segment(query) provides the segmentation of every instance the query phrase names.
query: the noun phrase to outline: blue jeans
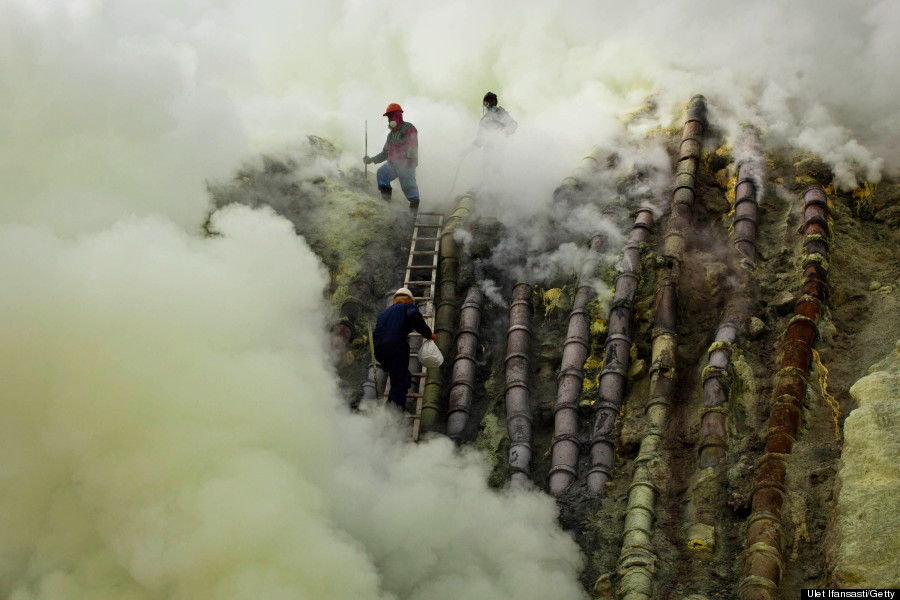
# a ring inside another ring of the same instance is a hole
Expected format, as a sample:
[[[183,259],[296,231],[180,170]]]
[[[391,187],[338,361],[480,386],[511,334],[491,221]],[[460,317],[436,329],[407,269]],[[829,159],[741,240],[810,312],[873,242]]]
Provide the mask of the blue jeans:
[[[389,374],[391,382],[391,387],[388,398],[392,402],[398,406],[401,410],[405,410],[408,391],[411,383],[411,374],[409,370],[410,347],[405,338],[399,341],[374,344],[374,353],[376,359]]]
[[[392,181],[398,178],[403,192],[408,200],[419,199],[419,192],[415,177],[415,167],[406,167],[395,165],[389,162],[385,162],[377,171],[377,184],[380,189],[386,188],[390,189]]]

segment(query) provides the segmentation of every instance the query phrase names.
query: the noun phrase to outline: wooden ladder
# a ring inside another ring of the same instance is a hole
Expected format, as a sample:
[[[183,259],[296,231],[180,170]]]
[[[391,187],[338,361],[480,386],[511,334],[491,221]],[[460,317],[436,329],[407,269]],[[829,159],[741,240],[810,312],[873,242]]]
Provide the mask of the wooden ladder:
[[[425,321],[433,332],[436,310],[435,298],[436,292],[436,281],[440,248],[440,240],[444,218],[442,213],[417,213],[411,240],[409,255],[403,283],[413,294],[415,302],[421,311]],[[426,371],[418,361],[418,350],[423,342],[421,334],[414,331],[408,335],[410,343],[411,389],[416,391],[408,394],[407,398],[415,398],[416,406],[415,413],[409,416],[413,424],[411,441],[418,442],[426,376]],[[384,391],[387,396],[388,389]]]

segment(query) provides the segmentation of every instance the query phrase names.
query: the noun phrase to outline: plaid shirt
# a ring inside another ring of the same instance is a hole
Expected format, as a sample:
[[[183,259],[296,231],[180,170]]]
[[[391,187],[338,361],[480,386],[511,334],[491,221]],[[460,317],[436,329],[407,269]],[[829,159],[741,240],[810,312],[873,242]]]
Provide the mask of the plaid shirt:
[[[371,158],[377,164],[386,160],[392,164],[409,167],[416,167],[418,163],[418,149],[417,130],[410,122],[404,122],[399,128],[390,131],[382,152]]]

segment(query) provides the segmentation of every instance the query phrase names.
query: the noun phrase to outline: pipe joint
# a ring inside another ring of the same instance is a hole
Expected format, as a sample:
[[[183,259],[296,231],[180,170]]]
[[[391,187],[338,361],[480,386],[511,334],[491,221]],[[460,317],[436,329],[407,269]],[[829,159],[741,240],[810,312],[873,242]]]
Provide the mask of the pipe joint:
[[[533,418],[529,413],[523,412],[519,412],[507,415],[506,420],[507,424],[514,420],[520,419],[528,422],[529,426],[533,423]],[[530,444],[524,444],[520,443],[517,445],[528,445],[530,448]]]
[[[830,266],[826,257],[819,253],[813,253],[811,254],[807,254],[802,263],[802,268],[805,269],[812,265],[817,265],[827,272],[830,270]]]
[[[714,379],[721,380],[724,385],[730,386],[732,381],[732,374],[726,369],[720,368],[713,365],[708,365],[702,370],[701,381],[702,381],[701,385],[705,385],[709,379]]]
[[[798,323],[807,323],[811,325],[817,332],[817,319],[813,319],[809,317],[803,315],[795,314],[790,320],[788,324],[788,328]]]
[[[734,347],[732,343],[726,340],[719,340],[712,343],[709,347],[707,352],[709,356],[718,351],[722,351],[726,352],[729,356],[733,353]]]
[[[517,331],[522,331],[526,332],[530,337],[531,333],[531,329],[529,325],[524,325],[515,324],[517,325],[512,325],[508,328],[507,333],[507,337],[508,335]]]
[[[555,435],[550,447],[555,447],[559,443],[563,442],[567,442],[574,443],[580,446],[581,444],[576,434],[565,433],[567,434],[564,434]]]
[[[667,398],[660,396],[656,396],[658,397],[651,398],[646,407],[644,411],[646,415],[650,410],[652,408],[656,406],[661,406],[667,409],[671,406],[671,401]]]
[[[782,523],[779,517],[770,511],[763,510],[750,515],[744,525],[744,529],[748,531],[754,528],[757,522],[762,522],[767,523],[776,535],[781,538],[783,527]]]
[[[672,329],[667,328],[659,326],[655,326],[652,330],[651,334],[651,338],[655,340],[658,337],[665,335],[674,336],[676,332]]]
[[[753,575],[749,575],[744,577],[738,587],[739,600],[779,600],[780,595],[777,585],[767,578]]]
[[[795,367],[787,366],[781,368],[776,374],[776,379],[778,382],[776,389],[780,386],[780,382],[781,378],[794,377],[801,379],[804,385],[808,385],[808,372]]]
[[[681,189],[685,189],[689,190],[692,194],[696,194],[694,186],[689,184],[681,184],[674,187],[673,194],[679,192],[677,191]],[[692,205],[692,202],[680,201],[675,201],[674,204],[684,204],[690,206]]]
[[[799,400],[790,395],[786,394],[778,397],[771,404],[771,411],[780,410],[787,410],[798,415],[802,414],[802,405],[797,401]]]
[[[584,381],[584,375],[583,370],[576,367],[570,367],[568,368],[561,369],[557,377],[557,382],[561,381],[565,377],[570,376],[579,379],[579,381]]]
[[[469,326],[460,326],[457,330],[457,334],[456,336],[457,340],[464,334],[468,334],[472,335],[475,339],[475,343],[477,343],[479,339],[479,331],[477,328]]]
[[[595,412],[599,412],[601,410],[608,410],[617,415],[620,409],[620,405],[614,402],[607,401],[603,400],[599,400],[593,403],[593,407]]]
[[[617,341],[621,341],[627,344],[630,348],[632,341],[630,337],[624,334],[620,333],[613,333],[608,335],[606,342],[607,348],[611,342]]]
[[[727,449],[727,442],[723,437],[713,434],[709,434],[702,439],[699,445],[699,450],[698,454],[703,454],[706,449],[710,447],[716,447],[724,449]]]
[[[608,466],[600,464],[594,466],[588,470],[587,475],[589,477],[593,474],[600,474],[604,475],[608,479],[612,479],[613,470],[612,466]]]
[[[556,473],[562,472],[570,475],[573,479],[577,477],[577,473],[576,469],[568,465],[564,464],[557,464],[552,467],[549,471],[548,476],[552,476]]]
[[[569,315],[569,322],[575,315],[580,315],[589,316],[589,311],[584,307],[578,307],[572,309]]]
[[[453,389],[459,386],[467,388],[473,392],[476,390],[473,383],[467,380],[456,380],[451,385],[451,395]]]
[[[590,447],[592,448],[597,445],[604,445],[610,448],[615,453],[615,442],[613,438],[613,434],[611,433],[609,434],[596,434],[590,442]]]
[[[805,246],[812,243],[822,243],[828,250],[830,245],[829,241],[829,237],[821,234],[808,234],[804,236],[802,245]]]
[[[634,303],[632,298],[624,298],[619,300],[615,300],[610,307],[611,311],[615,311],[616,309],[623,308],[628,310],[633,311],[634,307]]]
[[[585,348],[585,349],[589,354],[591,347],[590,342],[579,336],[575,335],[566,339],[564,343],[564,347],[573,344],[577,344]]]
[[[728,409],[723,406],[714,406],[712,407],[704,407],[701,411],[701,419],[705,418],[709,414],[720,414],[726,417],[730,414]]]
[[[513,380],[506,383],[505,391],[508,393],[511,389],[516,388],[522,388],[528,391],[528,385],[526,381],[522,380]]]
[[[611,363],[609,364],[604,364],[600,374],[601,378],[608,374],[615,374],[627,380],[628,368],[625,364],[621,363]]]
[[[468,416],[471,416],[472,412],[471,408],[467,405],[460,404],[458,405],[452,405],[447,409],[448,416],[455,413],[463,413]]]
[[[514,352],[507,354],[504,360],[507,366],[511,360],[516,359],[523,359],[526,363],[530,363],[530,359],[527,353],[523,352]]]
[[[744,552],[745,559],[749,559],[756,555],[762,555],[764,559],[776,564],[778,568],[777,583],[780,581],[785,569],[785,564],[780,549],[764,542],[757,542],[750,545]]]
[[[476,356],[474,351],[471,352],[466,350],[458,350],[455,356],[455,360],[468,360],[476,364]]]

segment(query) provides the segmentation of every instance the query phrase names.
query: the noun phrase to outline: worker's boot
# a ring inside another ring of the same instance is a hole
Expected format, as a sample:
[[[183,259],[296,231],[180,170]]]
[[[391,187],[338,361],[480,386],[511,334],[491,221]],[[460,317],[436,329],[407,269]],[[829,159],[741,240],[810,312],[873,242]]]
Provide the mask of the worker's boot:
[[[417,213],[420,201],[420,198],[409,198],[409,210],[410,214],[415,216]]]
[[[392,188],[389,186],[379,186],[379,190],[381,193],[382,199],[386,202],[391,203]]]

